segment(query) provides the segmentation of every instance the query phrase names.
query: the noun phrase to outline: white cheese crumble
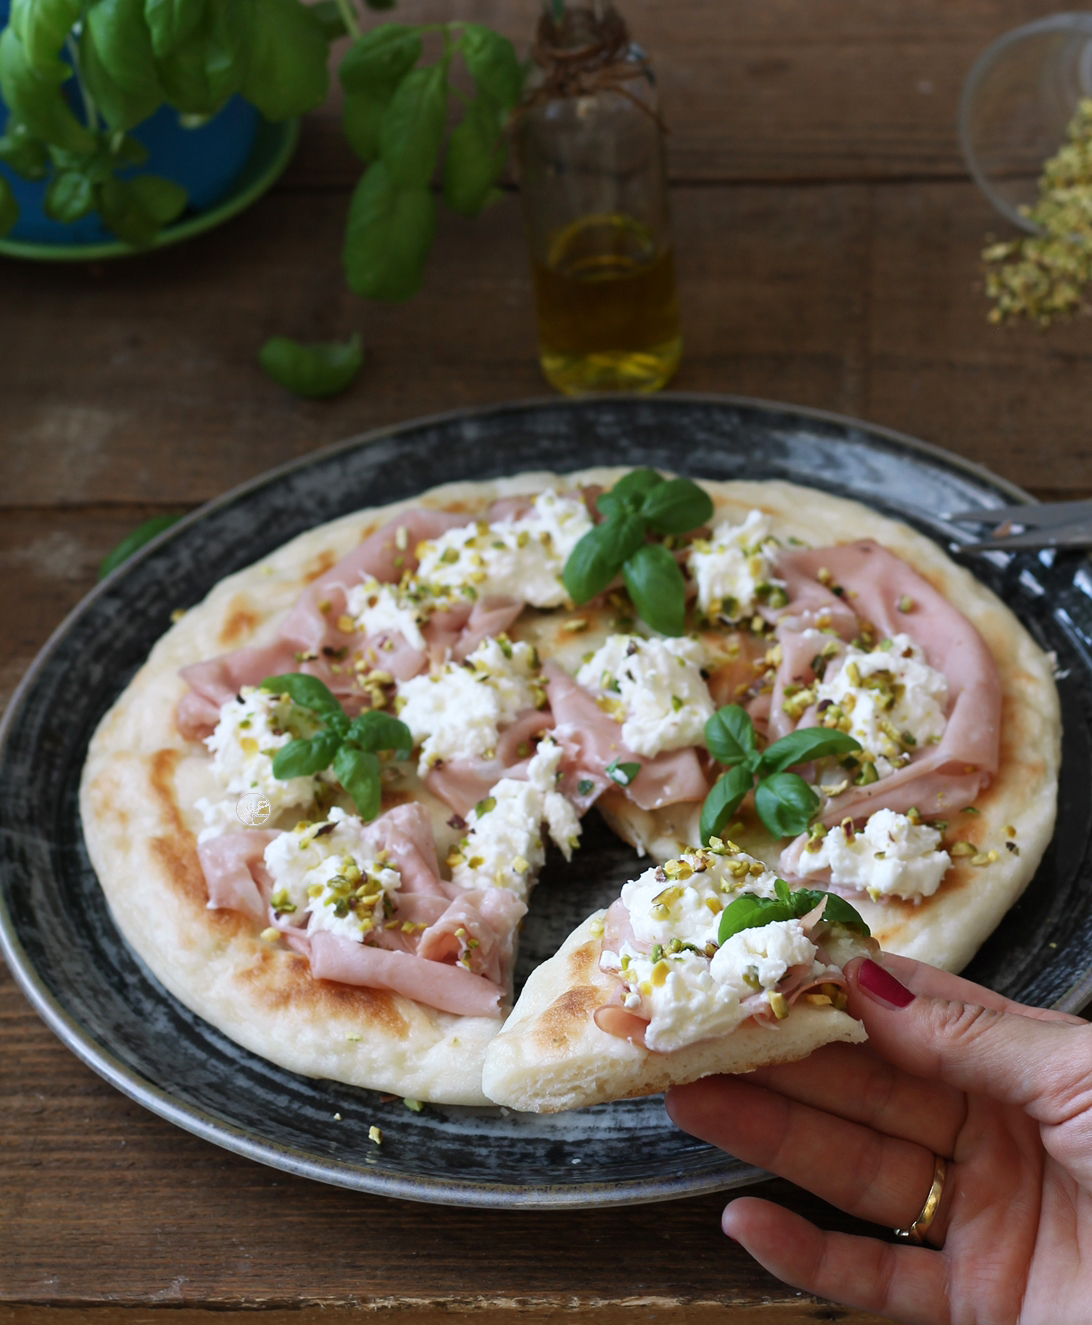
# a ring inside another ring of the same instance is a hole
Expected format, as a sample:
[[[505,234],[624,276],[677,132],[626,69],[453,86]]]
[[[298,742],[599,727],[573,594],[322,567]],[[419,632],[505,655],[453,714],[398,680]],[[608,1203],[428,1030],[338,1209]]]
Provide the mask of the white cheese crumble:
[[[535,498],[529,513],[517,519],[500,520],[490,524],[479,522],[448,530],[438,538],[419,545],[417,580],[437,598],[447,591],[458,591],[473,597],[502,596],[514,598],[544,609],[568,603],[568,596],[559,576],[575,544],[593,525],[583,499],[546,490]]]
[[[800,919],[777,921],[733,934],[720,949],[716,944],[722,910],[742,894],[775,898],[776,875],[761,863],[727,843],[721,849],[693,850],[657,869],[650,869],[621,890],[635,941],[624,941],[618,953],[604,951],[600,967],[617,975],[627,987],[623,1005],[648,1017],[644,1043],[656,1052],[668,1052],[700,1040],[729,1033],[754,1012],[754,1004],[742,1006],[756,994],[773,993],[792,967],[806,967],[809,978],[820,978],[833,969],[817,962],[818,946],[805,934]],[[835,929],[822,941],[837,944],[841,960],[868,951]]]
[[[418,774],[423,778],[434,764],[455,760],[493,757],[500,727],[510,724],[522,710],[543,706],[545,693],[537,678],[539,663],[534,647],[489,636],[461,663],[448,662],[428,674],[398,682],[396,706],[399,718],[408,726],[420,752]]]
[[[422,623],[427,620],[428,612],[416,603],[400,596],[396,587],[371,578],[350,589],[346,601],[346,611],[358,631],[367,636],[399,632],[412,648],[422,651],[426,651],[426,643],[420,629]]]
[[[621,737],[624,744],[635,753],[651,757],[661,752],[704,743],[704,725],[715,709],[701,669],[706,657],[702,643],[691,638],[647,639],[633,635],[612,635],[577,672],[576,682],[596,695],[597,705],[622,724]]]
[[[546,856],[541,827],[545,821],[551,837],[568,861],[579,840],[582,825],[571,803],[556,790],[562,750],[551,738],[545,737],[529,763],[527,781],[504,777],[493,786],[488,797],[470,812],[467,833],[449,858],[453,881],[462,888],[505,887],[525,901],[531,885]]]
[[[308,915],[307,934],[325,930],[361,942],[370,931],[385,924],[393,907],[386,899],[401,886],[399,871],[389,866],[383,853],[376,853],[362,842],[365,826],[358,817],[334,807],[325,823],[302,826],[279,835],[267,845],[263,858],[274,884],[269,904],[281,916]]]
[[[316,728],[309,715],[286,698],[254,687],[243,687],[240,696],[222,704],[217,727],[204,743],[213,756],[209,769],[224,789],[225,796],[215,801],[202,797],[194,805],[206,822],[198,837],[199,842],[242,827],[236,813],[239,797],[250,792],[262,793],[269,802],[272,817],[284,810],[309,808],[314,802],[318,778],[309,776],[282,780],[273,776],[272,765],[276,752],[294,738],[289,724],[301,735],[311,735]]]
[[[752,615],[759,605],[779,606],[785,604],[784,581],[775,578],[774,569],[778,545],[770,531],[768,516],[757,510],[751,510],[741,526],[734,526],[727,520],[721,522],[713,529],[711,540],[695,540],[687,562],[689,572],[697,587],[699,607],[707,616],[733,622]]]
[[[948,684],[944,675],[927,664],[922,650],[905,634],[900,633],[867,653],[853,646],[847,647],[842,665],[833,677],[818,684],[814,693],[820,708],[820,719],[831,726],[829,708],[834,705],[848,722],[848,731],[874,759],[875,772],[881,779],[909,760],[911,750],[940,741],[946,724],[945,712],[948,699]]]
[[[829,869],[832,883],[865,891],[875,900],[883,896],[918,899],[934,895],[951,863],[949,853],[939,849],[942,833],[926,824],[914,824],[907,816],[888,809],[881,809],[870,816],[864,828],[851,836],[840,826],[830,829],[818,843],[818,850],[803,849],[797,869],[803,876]]]

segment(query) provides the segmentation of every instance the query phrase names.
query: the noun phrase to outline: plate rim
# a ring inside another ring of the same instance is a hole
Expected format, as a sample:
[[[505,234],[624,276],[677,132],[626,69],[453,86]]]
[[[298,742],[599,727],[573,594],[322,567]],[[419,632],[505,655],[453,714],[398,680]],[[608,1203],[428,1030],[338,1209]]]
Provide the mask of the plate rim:
[[[193,1104],[183,1103],[121,1060],[69,1014],[49,991],[23,948],[4,897],[0,891],[0,951],[16,983],[46,1025],[77,1058],[126,1096],[191,1134],[244,1157],[305,1178],[374,1195],[479,1208],[554,1209],[589,1208],[687,1198],[748,1185],[769,1176],[759,1169],[732,1159],[733,1171],[584,1184],[574,1189],[556,1184],[526,1187],[503,1183],[462,1184],[439,1176],[394,1174],[335,1158],[326,1159],[261,1139]],[[790,415],[875,435],[967,473],[1020,502],[1037,502],[1030,494],[985,466],[893,429],[830,411],[752,397],[720,393],[666,392],[650,397],[633,394],[597,393],[579,397],[544,396],[439,412],[371,429],[297,456],[236,485],[195,508],[143,546],[88,591],[51,632],[15,688],[0,720],[0,763],[4,759],[16,717],[43,668],[77,619],[133,568],[189,527],[231,503],[312,464],[408,432],[506,413],[579,408],[588,404],[687,404],[723,406]],[[1075,1012],[1092,998],[1091,972],[1076,982],[1053,1006]]]

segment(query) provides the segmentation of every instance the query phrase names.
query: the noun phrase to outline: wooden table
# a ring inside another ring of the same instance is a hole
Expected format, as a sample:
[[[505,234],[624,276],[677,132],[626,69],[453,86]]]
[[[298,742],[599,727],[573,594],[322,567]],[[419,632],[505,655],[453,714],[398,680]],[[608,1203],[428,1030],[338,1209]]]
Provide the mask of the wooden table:
[[[765,0],[759,4],[704,0],[626,0],[633,30],[656,57],[671,125],[672,193],[686,348],[677,388],[746,394],[833,409],[906,431],[981,462],[1046,499],[1092,493],[1090,324],[997,330],[986,324],[977,257],[985,233],[1005,230],[965,174],[953,127],[960,81],[976,53],[998,33],[1052,10],[1047,0]],[[515,197],[506,198],[475,223],[443,218],[423,294],[403,307],[367,306],[346,292],[339,263],[340,235],[357,167],[339,138],[335,100],[306,121],[298,158],[273,193],[223,229],[160,255],[68,268],[0,260],[0,688],[6,696],[56,623],[91,585],[102,554],[149,514],[188,509],[273,465],[364,429],[458,406],[546,394],[535,364],[530,283]],[[804,1298],[765,1274],[718,1232],[719,1197],[617,1211],[514,1215],[385,1202],[290,1178],[200,1142],[131,1103],[78,1063],[49,1033],[0,969],[0,1325],[45,1321],[222,1322],[340,1320],[352,1312],[417,1321],[477,1310],[498,1321],[556,1322],[574,1312],[601,1322],[873,1320]],[[336,402],[294,401],[260,373],[255,352],[269,333],[324,339],[361,329],[370,356],[358,383]],[[524,42],[536,7],[532,0],[403,1],[405,18],[482,17]],[[830,1227],[862,1227],[779,1181],[768,1192]]]

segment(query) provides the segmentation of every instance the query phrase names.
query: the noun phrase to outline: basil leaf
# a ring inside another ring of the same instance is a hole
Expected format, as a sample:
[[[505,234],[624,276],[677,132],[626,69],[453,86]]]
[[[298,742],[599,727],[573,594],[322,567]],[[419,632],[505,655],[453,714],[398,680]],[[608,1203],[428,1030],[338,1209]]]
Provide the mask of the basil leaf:
[[[686,478],[677,478],[661,483],[646,495],[641,513],[653,529],[663,534],[682,534],[707,523],[713,518],[713,503],[707,493],[697,484]]]
[[[343,744],[338,750],[333,765],[335,774],[342,786],[352,799],[362,819],[369,821],[375,818],[381,807],[381,786],[379,774],[379,761],[376,754]]]
[[[45,144],[30,135],[24,126],[9,120],[6,133],[0,140],[0,159],[24,179],[35,180],[43,178],[48,174],[50,158]]]
[[[268,120],[276,122],[300,115],[322,104],[328,92],[328,43],[321,26],[309,7],[296,0],[255,0],[254,25],[242,93]]]
[[[700,820],[700,836],[702,844],[708,846],[711,836],[719,836],[753,785],[753,778],[748,770],[739,765],[731,768],[714,783],[703,804]]]
[[[624,514],[619,517],[613,517],[589,530],[575,545],[567,560],[562,573],[562,579],[566,589],[575,604],[580,605],[604,590],[620,571],[624,562],[642,546],[644,538],[644,526],[641,520],[633,516]]]
[[[449,208],[462,216],[475,217],[496,194],[494,186],[505,165],[507,148],[501,129],[501,119],[495,102],[483,95],[469,104],[463,119],[450,136],[444,164],[444,198]]]
[[[398,759],[408,759],[414,743],[412,734],[406,724],[388,714],[378,710],[366,710],[353,720],[348,730],[348,740],[364,750],[373,752],[392,750]]]
[[[442,63],[408,72],[398,85],[383,115],[380,127],[380,144],[381,158],[396,184],[412,187],[426,187],[435,169],[444,130],[447,104],[445,67]]]
[[[287,693],[293,702],[316,713],[324,720],[334,716],[345,716],[338,700],[318,678],[304,673],[290,673],[265,678],[260,685],[260,689],[277,694]]]
[[[51,219],[62,222],[72,222],[89,213],[94,205],[94,190],[91,180],[85,175],[70,170],[55,175],[48,185],[43,204],[45,212]]]
[[[348,283],[353,292],[365,298],[394,301],[409,298],[419,287],[436,223],[435,201],[428,187],[400,188],[394,182],[381,159],[370,166],[355,189],[349,210],[343,254],[343,262]]]
[[[760,897],[750,894],[742,894],[727,905],[722,913],[718,930],[718,945],[723,946],[733,935],[749,928],[762,927],[773,922],[794,919],[793,907],[783,901]]]
[[[638,497],[643,500],[653,489],[664,483],[663,477],[652,468],[640,467],[632,470],[615,483],[610,492],[617,497]]]
[[[814,727],[795,730],[769,746],[763,754],[760,766],[762,772],[777,773],[794,766],[833,754],[840,754],[862,749],[859,742],[841,730]]]
[[[363,362],[362,340],[359,332],[354,332],[347,342],[304,344],[285,337],[273,337],[264,344],[259,355],[260,366],[272,379],[301,397],[312,399],[332,397],[342,392],[356,379]]]
[[[151,37],[154,54],[157,58],[165,58],[178,45],[192,35],[204,16],[205,0],[144,0],[144,15]]]
[[[99,0],[86,11],[80,41],[80,70],[93,100],[111,128],[125,130],[133,127],[149,116],[163,100],[163,93],[155,69],[151,34],[144,19],[144,0]]]
[[[638,762],[625,762],[621,763],[616,759],[605,767],[605,774],[619,786],[626,787],[632,783],[641,770],[642,765]]]
[[[127,181],[110,178],[99,186],[96,202],[103,222],[120,238],[135,247],[146,247],[153,243],[162,226],[177,218],[185,208],[187,197],[185,190],[172,181],[153,175],[143,175]]]
[[[384,11],[392,9],[396,7],[397,0],[365,0],[367,7],[374,11]]]
[[[779,771],[760,781],[755,792],[755,808],[760,819],[769,832],[776,838],[795,837],[805,830],[819,806],[819,797],[799,775]]]
[[[378,85],[388,87],[392,93],[394,88],[416,63],[421,54],[421,37],[414,28],[387,22],[360,36],[347,50],[339,67],[339,78],[346,92],[370,92]]]
[[[83,0],[13,0],[10,10],[10,27],[21,43],[31,64],[48,72],[61,49],[69,32],[80,16]]]
[[[775,894],[778,900],[786,905],[791,905],[792,901],[792,893],[787,883],[782,878],[775,878],[774,883]]]
[[[379,157],[379,132],[382,118],[394,89],[377,86],[375,92],[345,92],[342,115],[343,130],[350,147],[366,165],[374,161]]]
[[[254,15],[254,0],[206,0],[200,23],[188,37],[177,45],[166,58],[157,61],[156,69],[167,98],[174,107],[184,114],[209,116],[215,113],[231,95],[240,90],[246,74],[247,56]]]
[[[523,74],[512,43],[495,31],[477,24],[468,24],[463,31],[460,47],[466,66],[478,89],[504,110],[511,110],[518,101],[522,90]]]
[[[0,175],[0,236],[6,234],[17,222],[19,218],[19,208],[7,179]]]
[[[166,514],[153,517],[144,522],[129,534],[110,551],[100,564],[97,576],[99,580],[103,579],[149,541],[182,518],[180,514]]]
[[[319,24],[326,42],[332,42],[349,34],[345,25],[344,18],[337,4],[337,0],[319,0],[311,8],[311,13]]]
[[[335,733],[322,731],[309,738],[292,740],[278,750],[274,756],[272,764],[273,775],[280,780],[287,780],[295,777],[312,776],[328,768],[338,752],[340,741]]]
[[[802,889],[792,894],[793,912],[797,918],[803,917],[825,898],[826,904],[822,918],[825,922],[842,924],[848,928],[859,930],[865,937],[870,937],[870,930],[861,916],[849,902],[837,894],[823,891]]]
[[[0,35],[0,96],[31,136],[51,145],[82,153],[95,151],[96,138],[75,119],[64,98],[60,86],[71,74],[71,68],[58,59],[32,65],[13,28],[10,24]]]
[[[685,613],[685,584],[681,571],[671,554],[662,545],[644,544],[622,566],[622,575],[628,591],[640,616],[654,629],[666,636],[680,636],[683,632]]]
[[[755,736],[752,720],[740,705],[729,705],[720,708],[707,720],[704,730],[706,745],[711,755],[722,765],[732,766],[742,762],[755,750]]]

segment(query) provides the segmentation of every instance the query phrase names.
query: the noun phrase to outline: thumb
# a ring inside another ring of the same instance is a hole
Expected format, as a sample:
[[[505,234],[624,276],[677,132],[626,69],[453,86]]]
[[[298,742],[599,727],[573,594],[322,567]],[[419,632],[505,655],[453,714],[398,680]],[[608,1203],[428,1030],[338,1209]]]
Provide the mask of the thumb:
[[[1088,1105],[1087,1093],[1092,1074],[1092,1026],[1057,1020],[1048,1021],[959,999],[915,994],[878,963],[866,959],[845,968],[851,991],[847,1010],[863,1022],[872,1048],[888,1061],[919,1078],[942,1081],[968,1093],[982,1094],[1003,1103],[1019,1105],[1041,1121],[1059,1121]]]

